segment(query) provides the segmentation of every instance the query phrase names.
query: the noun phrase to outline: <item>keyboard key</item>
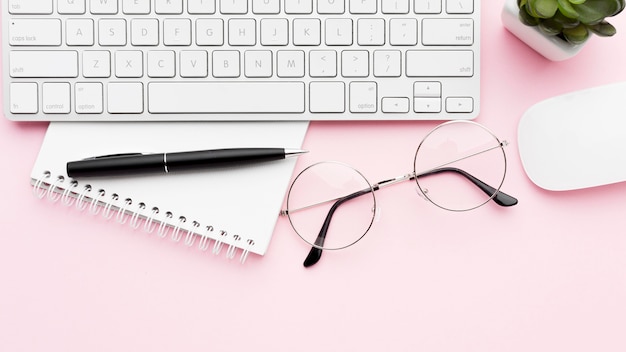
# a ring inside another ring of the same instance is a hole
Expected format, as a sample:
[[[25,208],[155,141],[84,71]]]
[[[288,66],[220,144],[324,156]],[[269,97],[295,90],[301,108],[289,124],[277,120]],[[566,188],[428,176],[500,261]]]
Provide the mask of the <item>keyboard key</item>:
[[[409,11],[409,0],[382,0],[381,2],[382,12],[386,14],[407,14]]]
[[[215,14],[215,0],[188,0],[187,7],[187,11],[191,14]]]
[[[220,0],[220,12],[223,14],[246,14],[248,10],[247,8],[248,4],[248,0]]]
[[[10,14],[51,14],[53,9],[53,0],[6,0],[10,2],[8,6]]]
[[[159,23],[157,19],[131,19],[131,44],[137,46],[155,46],[159,44]]]
[[[375,14],[377,11],[377,0],[349,0],[349,9],[350,13],[355,14]]]
[[[287,19],[262,19],[260,24],[261,38],[261,44],[265,46],[284,46],[288,44],[288,28],[289,24]]]
[[[386,97],[382,99],[381,108],[382,112],[387,113],[409,113],[409,98],[405,97]]]
[[[350,111],[354,113],[373,113],[377,111],[377,86],[376,82],[350,82]]]
[[[285,8],[285,13],[290,14],[311,14],[313,8],[312,4],[312,0],[284,0]]]
[[[58,13],[63,14],[85,14],[86,10],[86,5],[85,0],[59,0],[57,5],[57,9]]]
[[[309,60],[309,75],[312,77],[337,77],[337,52],[330,50],[316,50],[314,51],[310,51]]]
[[[335,19],[327,19],[325,22],[325,41],[326,45],[333,46],[347,46],[352,45],[353,41],[353,28],[352,19],[346,18],[339,18]]]
[[[90,0],[90,10],[92,14],[117,14],[118,10],[118,2],[110,0],[109,1],[97,0]]]
[[[450,97],[446,99],[446,111],[453,113],[469,113],[473,111],[473,99],[470,97]]]
[[[342,0],[317,0],[317,12],[320,14],[343,14],[345,11],[345,2]]]
[[[345,84],[342,82],[311,82],[309,88],[309,108],[312,113],[340,113],[345,111]]]
[[[441,97],[442,92],[441,89],[441,82],[414,82],[414,88],[413,97]]]
[[[61,21],[57,19],[15,19],[11,21],[9,28],[9,43],[13,46],[56,46],[61,45]]]
[[[252,46],[256,44],[256,23],[254,19],[231,19],[228,21],[229,45],[238,46]]]
[[[10,83],[10,112],[18,114],[34,114],[38,112],[38,87],[36,83]]]
[[[148,110],[152,113],[303,113],[305,106],[305,88],[303,82],[256,82],[235,81],[231,82],[153,82],[148,84]]]
[[[70,83],[56,83],[44,83],[42,89],[42,109],[44,113],[66,114],[70,112]]]
[[[277,58],[277,71],[278,77],[304,77],[305,71],[305,58],[304,51],[294,50],[282,50],[278,51]]]
[[[66,22],[66,44],[70,46],[90,46],[94,45],[94,24],[92,19],[68,19]]]
[[[149,77],[170,78],[175,76],[176,72],[176,67],[175,63],[176,59],[176,54],[174,51],[164,50],[158,50],[154,51],[149,51],[147,61],[147,73]]]
[[[442,0],[414,0],[414,12],[417,14],[436,14],[441,13],[442,9]]]
[[[245,52],[244,57],[244,73],[246,77],[261,78],[268,78],[272,76],[272,52],[268,50],[251,50]]]
[[[78,53],[75,51],[11,51],[9,54],[9,69],[11,77],[34,77],[51,78],[55,77],[68,78],[78,76]]]
[[[158,14],[181,14],[183,7],[183,0],[155,0],[155,12]]]
[[[366,51],[347,50],[342,52],[342,77],[367,77],[369,74],[369,53]]]
[[[117,51],[115,54],[115,73],[116,77],[125,78],[137,78],[143,76],[143,52],[135,50],[131,51],[122,50],[124,51]]]
[[[222,19],[198,19],[196,22],[196,44],[202,46],[220,46],[224,44],[224,25]]]
[[[320,45],[321,41],[321,23],[319,19],[293,19],[293,44],[300,46],[316,46]]]
[[[422,41],[424,45],[472,45],[474,41],[473,34],[473,19],[424,19],[422,22]]]
[[[143,113],[143,85],[139,82],[114,82],[108,84],[107,88],[108,104],[108,113]]]
[[[75,109],[77,114],[99,114],[103,112],[103,91],[102,84],[98,82],[81,82],[75,84]]]
[[[181,77],[207,77],[208,73],[208,57],[206,51],[182,51],[180,54],[180,73]]]
[[[98,21],[99,44],[103,46],[122,46],[126,45],[126,21],[123,19],[102,19]]]
[[[410,18],[395,18],[390,20],[390,45],[396,45],[413,46],[417,44],[417,36],[418,32],[417,27],[417,20]]]
[[[446,12],[450,14],[469,14],[473,13],[474,9],[474,0],[447,0]]]
[[[437,113],[441,112],[441,98],[417,97],[412,100],[414,100],[414,111],[417,113]]]
[[[191,45],[191,21],[188,19],[167,19],[163,21],[163,44],[170,46],[187,46]]]
[[[232,51],[215,51],[212,53],[213,63],[212,67],[213,69],[213,76],[217,78],[234,78],[240,76],[240,55],[239,51]]]
[[[385,23],[384,19],[371,19],[359,19],[357,23],[357,43],[360,45],[384,45],[385,41]]]
[[[374,76],[379,77],[401,77],[401,52],[397,50],[378,50],[374,52]]]
[[[122,6],[122,10],[124,14],[150,14],[150,0],[123,0]],[[59,0],[62,1],[64,0]]]
[[[406,52],[406,75],[410,77],[471,77],[473,74],[473,52],[468,50],[452,50],[448,51],[426,50],[422,51],[414,50],[410,50]]]
[[[252,3],[253,10],[252,8],[253,13],[258,14],[278,14],[280,11],[280,0],[253,0]]]
[[[105,78],[111,76],[111,59],[109,51],[85,51],[83,53],[82,62],[83,76],[90,78]]]

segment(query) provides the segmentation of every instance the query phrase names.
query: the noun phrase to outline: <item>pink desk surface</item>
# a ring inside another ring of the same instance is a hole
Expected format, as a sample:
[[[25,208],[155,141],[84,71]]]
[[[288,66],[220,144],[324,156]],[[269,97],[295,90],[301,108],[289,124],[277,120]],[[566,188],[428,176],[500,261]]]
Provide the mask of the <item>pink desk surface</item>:
[[[509,141],[510,169],[503,190],[519,197],[520,205],[506,210],[490,205],[470,213],[454,214],[439,209],[418,198],[409,183],[386,189],[377,196],[383,215],[360,245],[341,252],[327,253],[318,265],[308,270],[300,266],[308,248],[294,235],[286,219],[279,219],[269,251],[265,257],[250,256],[245,265],[156,237],[115,222],[33,197],[28,176],[47,126],[43,123],[15,123],[0,118],[1,192],[0,219],[0,351],[470,351],[605,351],[626,351],[626,230],[626,183],[560,194],[541,190],[529,181],[521,166],[516,144],[518,120],[528,107],[545,98],[583,88],[626,80],[626,14],[614,20],[619,32],[613,39],[594,38],[575,59],[559,63],[547,62],[503,29],[499,18],[502,1],[483,1],[482,46],[482,111],[478,120]],[[335,159],[354,165],[375,181],[410,171],[415,146],[433,123],[328,123],[312,122],[304,146],[312,152],[299,160],[297,171],[316,160]]]

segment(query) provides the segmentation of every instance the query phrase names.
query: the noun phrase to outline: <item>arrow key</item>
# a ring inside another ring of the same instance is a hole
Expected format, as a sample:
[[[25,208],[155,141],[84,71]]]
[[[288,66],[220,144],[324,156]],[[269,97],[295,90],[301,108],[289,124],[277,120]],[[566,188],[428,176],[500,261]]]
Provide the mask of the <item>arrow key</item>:
[[[473,98],[469,97],[450,97],[446,99],[446,111],[452,113],[469,113],[473,112]]]
[[[442,93],[442,87],[440,82],[432,81],[434,82],[414,82],[414,97],[441,97]]]
[[[414,98],[414,111],[417,113],[437,113],[441,112],[441,98]]]
[[[409,113],[409,99],[405,97],[383,97],[381,107],[383,113]]]

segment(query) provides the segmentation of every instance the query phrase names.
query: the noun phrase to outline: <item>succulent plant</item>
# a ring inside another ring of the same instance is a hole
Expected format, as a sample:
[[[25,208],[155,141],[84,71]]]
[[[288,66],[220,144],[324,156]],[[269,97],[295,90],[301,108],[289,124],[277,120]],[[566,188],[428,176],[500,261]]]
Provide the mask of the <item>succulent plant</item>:
[[[626,0],[517,0],[520,11],[519,16],[523,23],[530,26],[536,26],[547,35],[557,36],[573,44],[580,44],[585,42],[592,32],[600,36],[613,36],[616,32],[616,28],[604,19],[617,15],[625,8]]]

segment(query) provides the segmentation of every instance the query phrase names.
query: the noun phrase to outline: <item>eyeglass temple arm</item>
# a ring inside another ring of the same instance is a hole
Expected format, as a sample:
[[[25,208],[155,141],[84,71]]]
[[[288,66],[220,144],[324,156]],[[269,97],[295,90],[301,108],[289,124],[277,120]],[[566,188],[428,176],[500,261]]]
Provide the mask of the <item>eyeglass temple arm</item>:
[[[391,179],[379,182],[370,188],[355,192],[339,199],[332,205],[325,219],[321,229],[315,242],[316,247],[312,247],[303,264],[306,268],[315,264],[320,260],[322,253],[322,249],[332,218],[338,207],[342,204],[350,200],[377,190],[384,186],[393,184],[400,180],[406,180],[406,176],[401,178]],[[470,174],[461,169],[449,167],[435,169],[418,175],[411,175],[410,179],[432,175],[444,172],[454,172],[466,178],[488,195],[496,193],[493,199],[496,204],[507,207],[515,205],[519,202],[516,198],[496,189]]]
[[[320,259],[322,254],[322,249],[319,247],[323,247],[326,236],[329,229],[332,218],[339,206],[350,200],[366,194],[370,193],[379,189],[378,185],[373,187],[352,193],[339,199],[331,206],[318,235],[315,242],[316,247],[312,247],[303,264],[305,267],[309,267],[317,263]]]
[[[519,201],[515,198],[503,192],[498,190],[472,175],[463,170],[458,168],[448,167],[443,167],[432,170],[415,176],[416,178],[423,177],[440,173],[445,172],[452,172],[457,173],[461,175],[467,179],[479,188],[487,195],[492,195],[495,193],[493,200],[498,205],[507,207],[516,205]]]

